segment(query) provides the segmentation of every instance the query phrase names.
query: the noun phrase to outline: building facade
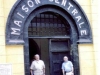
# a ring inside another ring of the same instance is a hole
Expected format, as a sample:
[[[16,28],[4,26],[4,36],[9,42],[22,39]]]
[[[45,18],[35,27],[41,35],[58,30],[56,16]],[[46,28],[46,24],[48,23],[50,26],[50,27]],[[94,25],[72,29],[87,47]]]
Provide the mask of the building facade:
[[[0,74],[4,75],[3,74],[4,70],[6,69],[9,64],[12,69],[11,74],[10,73],[4,74],[6,75],[30,75],[30,71],[29,68],[31,63],[33,59],[34,54],[39,54],[42,60],[45,62],[46,66],[46,75],[61,75],[61,64],[63,61],[63,56],[67,55],[69,58],[69,60],[73,62],[74,66],[74,71],[75,75],[100,75],[100,71],[99,73],[100,67],[100,62],[99,53],[100,53],[99,49],[100,41],[99,41],[100,36],[99,32],[100,28],[99,23],[100,25],[99,18],[100,20],[99,0],[0,0],[0,51],[0,66],[3,66],[3,68],[0,68],[1,69]],[[6,65],[5,67],[4,69],[4,65]]]

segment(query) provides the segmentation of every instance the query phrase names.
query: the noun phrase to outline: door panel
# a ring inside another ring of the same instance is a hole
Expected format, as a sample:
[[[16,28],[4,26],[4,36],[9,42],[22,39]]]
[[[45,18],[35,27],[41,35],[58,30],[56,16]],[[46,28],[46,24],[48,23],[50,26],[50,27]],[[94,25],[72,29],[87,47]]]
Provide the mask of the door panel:
[[[51,51],[56,51],[57,49],[58,53],[60,51],[64,51],[68,50],[68,43],[65,41],[52,41],[51,44],[52,42],[51,47],[52,48]]]
[[[63,58],[64,56],[68,56],[69,60],[70,59],[70,55],[69,44],[68,40],[60,40],[62,39],[58,40],[52,40],[51,38],[50,43],[50,47],[49,45],[50,49],[49,47],[50,51],[49,49],[50,55],[50,75],[62,75],[62,72],[61,67],[63,62]]]

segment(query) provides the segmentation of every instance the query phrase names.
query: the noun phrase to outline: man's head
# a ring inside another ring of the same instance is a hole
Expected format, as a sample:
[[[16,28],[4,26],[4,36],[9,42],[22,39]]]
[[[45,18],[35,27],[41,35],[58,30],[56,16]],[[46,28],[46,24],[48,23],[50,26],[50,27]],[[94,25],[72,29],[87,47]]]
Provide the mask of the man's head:
[[[40,60],[40,57],[37,53],[35,56],[35,60]]]
[[[63,59],[65,62],[68,61],[68,57],[66,56],[64,56]]]

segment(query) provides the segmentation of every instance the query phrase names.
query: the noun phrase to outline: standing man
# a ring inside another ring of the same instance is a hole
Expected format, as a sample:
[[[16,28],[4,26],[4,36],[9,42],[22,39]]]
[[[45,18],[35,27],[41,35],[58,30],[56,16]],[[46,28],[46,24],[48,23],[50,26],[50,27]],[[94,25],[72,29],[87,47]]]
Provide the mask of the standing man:
[[[35,59],[32,63],[30,68],[31,72],[31,75],[45,75],[45,65],[43,61],[41,60],[40,59],[39,55],[37,53],[35,56]]]
[[[65,55],[63,59],[64,61],[62,65],[62,71],[63,75],[74,75],[73,72],[73,65],[71,61],[68,61],[68,57],[66,56]]]

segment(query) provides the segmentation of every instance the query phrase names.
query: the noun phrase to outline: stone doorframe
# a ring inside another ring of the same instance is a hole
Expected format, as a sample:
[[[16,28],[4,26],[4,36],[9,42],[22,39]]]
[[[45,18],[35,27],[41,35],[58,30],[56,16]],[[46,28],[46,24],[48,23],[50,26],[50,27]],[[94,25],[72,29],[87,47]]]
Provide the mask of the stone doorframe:
[[[67,20],[65,21],[69,21],[68,22],[71,27],[70,26],[71,30],[70,37],[71,45],[71,49],[70,47],[71,51],[71,56],[73,60],[72,60],[75,66],[74,66],[76,70],[75,72],[77,75],[81,75],[79,73],[79,58],[77,44],[78,36],[76,28],[74,25],[75,24],[73,20],[72,20],[70,16],[66,16],[68,15],[63,12],[65,11],[62,11],[58,10],[51,6],[47,7],[49,6],[43,6],[39,8],[34,12],[29,16],[31,17],[28,17],[28,19],[25,24],[24,35],[25,44],[24,45],[24,55],[25,59],[24,57],[25,63],[25,69],[26,75],[30,74],[29,73],[29,52],[28,37],[28,26],[30,22],[34,17],[40,13],[44,12],[48,12],[50,9],[50,12],[55,12],[59,14],[61,14],[61,16],[62,16]]]

